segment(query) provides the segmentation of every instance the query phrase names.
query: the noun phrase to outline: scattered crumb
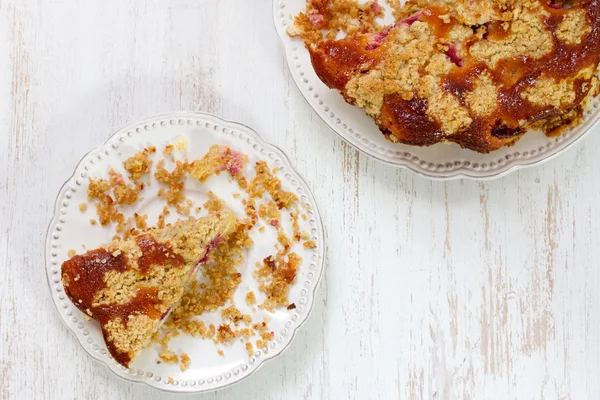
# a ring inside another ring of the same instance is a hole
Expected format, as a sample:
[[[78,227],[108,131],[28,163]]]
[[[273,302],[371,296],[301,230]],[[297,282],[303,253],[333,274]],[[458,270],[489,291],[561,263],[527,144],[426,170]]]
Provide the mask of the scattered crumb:
[[[141,191],[143,188],[143,183],[140,182],[140,178],[150,172],[153,160],[149,159],[149,155],[156,152],[155,146],[151,146],[139,152],[134,155],[126,160],[123,165],[125,169],[129,174],[129,177],[139,188]]]
[[[216,352],[222,357],[224,357],[224,353],[223,350],[220,349]]]
[[[90,223],[91,225],[95,225],[97,224],[97,220],[95,219],[90,219]]]
[[[172,330],[162,330],[162,332],[155,332],[153,339],[154,342],[161,345],[161,350],[159,354],[159,358],[164,362],[169,363],[179,363],[179,356],[170,349],[169,350],[168,344],[173,337],[179,335],[178,331]]]
[[[174,383],[174,379],[172,377],[168,377],[168,382],[169,384],[173,384]]]
[[[247,293],[245,298],[246,302],[247,305],[251,305],[255,304],[256,300],[255,295],[253,291],[251,291]]]
[[[86,211],[87,209],[87,203],[83,202],[79,204],[79,209],[82,213]]]
[[[246,342],[245,346],[247,351],[248,356],[252,356],[253,354],[253,346],[251,342]]]
[[[312,240],[308,240],[304,242],[303,245],[304,248],[314,248],[316,247],[316,243]]]
[[[222,324],[218,327],[216,339],[212,339],[215,343],[219,343],[223,344],[232,342],[237,336],[229,324]]]
[[[247,314],[243,314],[233,305],[221,311],[221,316],[224,320],[226,319],[230,321],[237,327],[240,321],[244,322],[246,326],[249,325],[251,320],[251,316]]]
[[[167,171],[164,167],[164,161],[162,160],[158,162],[154,176],[157,180],[167,186],[167,190],[160,192],[159,190],[159,196],[165,197],[168,205],[178,205],[185,200],[184,191],[184,176],[187,169],[187,165],[178,160],[176,162],[176,166],[172,172]]]
[[[110,180],[110,184],[116,203],[122,205],[132,205],[137,201],[140,190],[134,186],[128,185],[125,181],[124,177],[113,169],[109,170]]]
[[[294,283],[298,266],[299,266],[302,260],[296,253],[292,253],[286,254],[286,251],[279,251],[276,256],[267,256],[254,274],[259,283],[259,289],[266,294],[266,298],[261,307],[271,311],[278,306],[284,306],[288,304],[288,295],[290,286]]]
[[[287,306],[287,310],[292,310],[296,308],[296,307],[295,303],[291,303],[291,304]]]
[[[162,211],[161,214],[159,214],[156,226],[159,228],[164,228],[165,224],[165,222],[164,221],[166,216],[170,214],[170,211],[168,207],[166,206],[164,206]]]
[[[70,249],[67,254],[68,254],[68,258],[69,256],[70,258],[74,256],[75,254],[76,256],[76,251],[74,249]]]
[[[168,363],[178,363],[179,361],[179,357],[171,350],[167,348],[163,348],[163,349],[159,354],[160,359],[165,362]]]
[[[259,339],[255,342],[258,349],[265,349],[267,345],[267,342],[266,342],[261,339]]]
[[[209,191],[208,194],[210,198],[209,200],[204,203],[204,208],[210,211],[214,211],[217,212],[223,210],[226,206],[225,202],[222,200],[216,197],[213,192]]]
[[[265,226],[260,226],[262,227],[258,228],[258,231],[262,233],[263,232],[265,231]]]
[[[147,228],[148,227],[147,224],[148,214],[140,215],[136,213],[134,215],[136,227],[139,229],[143,230]]]
[[[180,356],[181,361],[180,366],[180,370],[183,372],[188,369],[189,365],[190,365],[191,361],[190,357],[185,353],[182,353]]]
[[[258,349],[262,349],[265,353],[268,353],[268,342],[273,339],[274,335],[274,332],[270,332],[264,331],[260,334],[261,339],[256,340],[255,344]]]
[[[263,321],[256,323],[252,324],[252,328],[258,331],[265,331],[268,327],[266,321],[263,320]]]
[[[297,201],[297,196],[293,193],[281,190],[281,183],[279,179],[272,175],[265,161],[258,161],[255,166],[256,175],[248,185],[247,192],[251,199],[258,198],[262,198],[265,192],[268,192],[272,197],[279,209],[288,207]]]
[[[290,213],[290,218],[292,222],[293,237],[295,241],[299,241],[301,239],[301,235],[299,226],[298,217],[298,209],[296,206],[296,211]]]
[[[174,150],[174,146],[171,144],[170,144],[166,146],[165,147],[162,152],[163,155],[168,155],[172,154],[173,150]]]
[[[205,155],[200,159],[193,161],[189,167],[190,174],[196,179],[201,182],[206,182],[212,175],[216,175],[225,170],[229,172],[232,177],[236,177],[241,176],[247,162],[247,156],[241,153],[232,150],[227,146],[213,145]]]

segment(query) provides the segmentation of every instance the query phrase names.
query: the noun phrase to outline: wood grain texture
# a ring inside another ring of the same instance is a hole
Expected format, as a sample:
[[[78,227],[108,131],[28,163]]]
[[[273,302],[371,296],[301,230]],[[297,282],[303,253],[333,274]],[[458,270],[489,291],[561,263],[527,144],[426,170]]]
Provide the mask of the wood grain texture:
[[[434,182],[375,162],[341,141],[309,108],[291,81],[271,19],[270,0],[186,0],[154,1],[0,0],[0,305],[0,399],[161,399],[170,397],[146,387],[123,382],[85,353],[56,315],[49,296],[44,271],[43,244],[56,193],[83,154],[125,124],[153,114],[181,109],[207,111],[254,127],[264,138],[285,150],[313,190],[321,208],[328,237],[327,267],[312,315],[287,352],[238,385],[201,397],[207,399],[343,399],[597,399],[600,395],[600,277],[599,266],[600,132],[595,132],[569,152],[546,164],[492,182]]]

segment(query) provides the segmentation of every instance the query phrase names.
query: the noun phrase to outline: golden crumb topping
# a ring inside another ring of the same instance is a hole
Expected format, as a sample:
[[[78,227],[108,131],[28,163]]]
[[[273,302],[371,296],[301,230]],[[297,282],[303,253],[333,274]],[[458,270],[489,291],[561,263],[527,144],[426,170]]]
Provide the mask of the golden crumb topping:
[[[246,303],[248,305],[253,305],[257,302],[256,301],[255,295],[253,291],[251,291],[247,293],[245,297]]]
[[[174,169],[170,172],[164,168],[164,162],[162,159],[157,165],[156,171],[154,174],[155,179],[167,186],[167,189],[162,188],[159,191],[159,196],[165,197],[168,205],[177,205],[185,200],[184,189],[184,177],[187,169],[187,165],[178,160]]]
[[[136,184],[141,185],[140,178],[145,175],[150,173],[152,162],[152,160],[148,157],[152,154],[156,152],[156,148],[154,146],[150,146],[137,153],[133,156],[127,159],[124,163],[124,168],[129,174],[130,179]]]
[[[247,156],[238,152],[232,150],[228,147],[214,145],[210,147],[209,152],[200,159],[192,162],[189,168],[190,174],[200,182],[205,182],[211,176],[226,170],[233,176],[240,176],[245,168],[247,160]]]
[[[188,369],[190,364],[191,364],[191,360],[189,356],[185,353],[182,353],[180,358],[181,358],[180,370],[183,372]]]

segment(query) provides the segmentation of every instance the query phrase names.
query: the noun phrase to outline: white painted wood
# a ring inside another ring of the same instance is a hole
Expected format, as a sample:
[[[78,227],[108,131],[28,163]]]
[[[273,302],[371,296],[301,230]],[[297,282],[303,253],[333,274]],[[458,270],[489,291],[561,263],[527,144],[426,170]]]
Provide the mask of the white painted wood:
[[[126,123],[161,112],[182,109],[207,111],[254,127],[264,138],[286,150],[320,202],[328,237],[327,268],[314,312],[287,352],[238,385],[202,398],[287,399],[303,398],[502,399],[597,399],[600,395],[600,274],[598,270],[600,226],[599,131],[549,164],[490,182],[434,182],[376,163],[344,144],[308,107],[290,79],[271,20],[270,0],[188,0],[154,1],[0,0],[0,337],[0,399],[160,399],[169,397],[149,388],[124,382],[87,356],[56,315],[48,294],[43,265],[43,242],[56,193],[83,154]]]

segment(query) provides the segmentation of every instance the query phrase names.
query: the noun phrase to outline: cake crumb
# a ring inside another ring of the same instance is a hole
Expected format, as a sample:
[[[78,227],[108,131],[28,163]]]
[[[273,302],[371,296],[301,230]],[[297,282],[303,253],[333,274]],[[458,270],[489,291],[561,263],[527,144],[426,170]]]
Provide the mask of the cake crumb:
[[[304,248],[316,248],[316,242],[315,244],[314,240],[308,240],[304,242],[303,245]]]
[[[243,314],[233,305],[221,311],[221,316],[223,319],[227,319],[232,322],[237,327],[240,321],[241,321],[248,325],[249,325],[251,320],[251,315]]]
[[[169,384],[173,384],[174,383],[174,379],[172,377],[168,377],[168,382]]]
[[[141,189],[143,189],[143,185],[140,181],[140,178],[150,172],[153,160],[149,159],[149,155],[155,153],[156,149],[154,145],[144,149],[126,160],[123,165],[125,169],[129,174],[129,178]]]
[[[222,357],[224,357],[224,353],[223,350],[220,349],[216,352]]]
[[[76,256],[76,250],[72,249],[70,249],[67,254],[68,254],[68,258],[69,256],[70,258],[74,256],[75,254]]]
[[[234,339],[236,338],[236,335],[229,324],[221,324],[218,328],[216,338],[212,340],[216,343],[220,343],[222,344],[229,343]]]
[[[87,203],[83,202],[79,204],[79,209],[83,214],[87,209]]]
[[[164,347],[160,353],[159,354],[160,359],[165,362],[168,363],[177,363],[179,362],[179,358],[177,354],[176,354],[171,350],[165,347]]]
[[[164,161],[162,160],[158,162],[154,176],[158,181],[166,185],[167,189],[166,191],[159,191],[159,196],[165,197],[167,204],[176,206],[185,200],[184,191],[184,176],[187,170],[187,165],[178,160],[177,159],[175,168],[170,172],[164,168]]]
[[[220,174],[223,171],[228,171],[232,177],[238,177],[242,174],[247,162],[247,155],[231,150],[228,146],[213,145],[205,155],[200,159],[196,160],[189,165],[189,172],[194,178],[203,183],[207,181],[211,176]]]
[[[246,342],[245,346],[247,351],[248,356],[252,356],[253,354],[253,346],[251,342]]]
[[[90,219],[90,223],[91,225],[95,225],[97,224],[97,220],[95,219]]]
[[[147,229],[147,220],[148,216],[147,214],[141,215],[134,213],[135,223],[137,228],[142,230]]]
[[[185,353],[182,353],[180,356],[181,361],[180,366],[180,370],[183,372],[188,369],[191,362],[191,360],[189,356]]]
[[[288,254],[286,249],[290,249],[288,243],[282,251],[278,252],[276,256],[267,256],[254,274],[259,283],[259,289],[266,294],[266,299],[260,307],[271,311],[278,306],[284,306],[288,304],[288,295],[290,287],[295,281],[297,270],[303,259],[293,252]]]
[[[262,227],[258,228],[258,231],[262,233],[263,232],[265,231],[265,226],[260,226]]]
[[[172,154],[173,150],[174,150],[174,146],[171,144],[170,144],[166,146],[165,147],[162,152],[163,155],[168,155]]]
[[[257,339],[255,343],[257,348],[260,349],[266,350],[267,344],[268,343],[264,341],[261,339]]]
[[[109,180],[116,203],[120,205],[132,205],[137,201],[140,189],[126,183],[124,177],[113,169],[110,169],[109,172],[110,180]]]
[[[164,206],[162,212],[159,214],[156,226],[159,228],[164,228],[165,224],[165,217],[170,214],[170,211],[168,207],[166,206]]]
[[[247,305],[251,305],[255,304],[256,300],[255,295],[253,291],[249,291],[246,295],[245,297],[246,303]]]
[[[208,194],[210,199],[205,202],[204,204],[204,208],[210,211],[218,212],[219,211],[223,210],[226,206],[225,202],[222,200],[216,197],[212,191],[209,191]]]
[[[281,189],[281,181],[271,174],[271,173],[266,162],[261,160],[255,163],[255,169],[256,175],[248,185],[246,192],[250,197],[250,199],[258,198],[262,198],[265,192],[269,193],[275,202],[276,206],[280,209],[283,208],[287,208],[297,201],[297,196],[293,193],[285,191]]]

